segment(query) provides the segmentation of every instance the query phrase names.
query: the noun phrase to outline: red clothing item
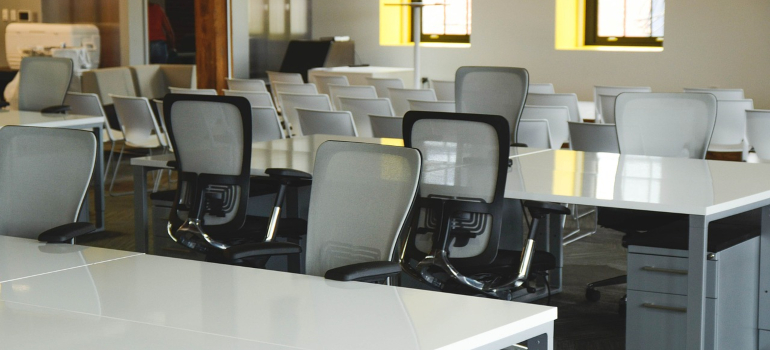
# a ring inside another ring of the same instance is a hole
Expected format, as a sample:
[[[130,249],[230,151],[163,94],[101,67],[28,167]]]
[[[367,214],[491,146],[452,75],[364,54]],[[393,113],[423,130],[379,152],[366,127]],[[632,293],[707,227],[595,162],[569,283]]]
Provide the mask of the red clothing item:
[[[151,2],[148,6],[148,33],[149,41],[154,41],[158,40],[167,41],[166,34],[164,30],[164,21],[168,21],[164,11],[158,4],[152,4]]]

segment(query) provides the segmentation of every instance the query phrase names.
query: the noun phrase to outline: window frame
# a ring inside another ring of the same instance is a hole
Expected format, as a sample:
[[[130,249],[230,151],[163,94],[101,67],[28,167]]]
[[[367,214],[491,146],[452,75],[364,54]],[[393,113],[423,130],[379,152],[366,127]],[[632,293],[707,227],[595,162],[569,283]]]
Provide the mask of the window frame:
[[[599,45],[604,46],[633,46],[662,47],[663,45],[664,37],[602,37],[598,36],[598,0],[585,0],[585,46]]]
[[[421,33],[420,38],[421,42],[426,43],[459,43],[470,44],[470,34],[461,35],[451,34],[427,34]],[[413,20],[410,27],[410,34],[409,38],[410,42],[413,42],[414,34],[414,25]],[[421,25],[421,29],[424,28],[423,23],[423,18],[424,11],[421,11],[421,19],[420,17]],[[469,2],[469,6],[472,6],[472,0],[465,0]],[[416,0],[413,2],[423,2],[423,0]],[[445,8],[447,6],[441,6]],[[445,25],[446,28],[446,22]]]

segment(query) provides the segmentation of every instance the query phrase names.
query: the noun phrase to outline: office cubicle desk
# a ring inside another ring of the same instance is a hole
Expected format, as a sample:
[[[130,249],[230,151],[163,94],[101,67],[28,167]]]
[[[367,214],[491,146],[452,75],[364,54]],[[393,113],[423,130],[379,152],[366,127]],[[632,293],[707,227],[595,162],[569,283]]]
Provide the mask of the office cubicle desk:
[[[510,175],[504,196],[524,199],[638,210],[677,213],[689,215],[688,283],[687,288],[687,349],[702,349],[704,344],[706,273],[706,240],[709,222],[757,208],[762,208],[762,230],[760,241],[759,330],[770,329],[770,281],[770,195],[770,165],[715,161],[611,154],[560,150],[532,154],[514,159],[512,172],[518,179],[512,180]]]
[[[350,85],[370,85],[366,79],[367,77],[380,78],[400,78],[404,83],[406,88],[413,88],[414,80],[414,68],[393,67],[364,66],[360,67],[331,67],[313,68],[308,71],[308,82],[314,81],[314,77],[318,75],[341,75],[347,77]]]
[[[45,114],[37,112],[10,110],[0,110],[0,127],[7,126],[23,126],[46,127],[77,129],[88,129],[92,130],[96,137],[97,141],[96,158],[92,180],[94,184],[94,206],[96,217],[95,227],[101,231],[104,227],[104,205],[103,150],[102,128],[105,121],[104,117],[67,114]]]
[[[331,281],[318,277],[69,245],[48,245],[20,238],[0,237],[0,261],[18,261],[10,265],[0,265],[0,342],[4,349],[39,348],[78,349],[86,348],[231,349],[498,349],[538,336],[539,344],[529,344],[531,349],[552,349],[553,322],[557,315],[557,308],[373,284]],[[28,270],[26,264],[39,266],[43,269]],[[24,251],[22,256],[13,251]]]

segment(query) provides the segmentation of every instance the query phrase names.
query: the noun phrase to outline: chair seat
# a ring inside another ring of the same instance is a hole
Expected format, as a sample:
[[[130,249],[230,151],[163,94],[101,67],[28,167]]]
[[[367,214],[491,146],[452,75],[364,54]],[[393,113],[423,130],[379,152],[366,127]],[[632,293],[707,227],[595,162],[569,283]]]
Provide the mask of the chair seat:
[[[458,270],[463,274],[469,276],[480,273],[489,273],[504,276],[514,276],[518,274],[518,270],[520,263],[521,251],[500,250],[497,255],[494,261],[489,265],[481,267],[466,267],[462,268],[458,267]],[[550,253],[542,251],[535,251],[530,267],[530,272],[541,272],[556,269],[556,257]]]

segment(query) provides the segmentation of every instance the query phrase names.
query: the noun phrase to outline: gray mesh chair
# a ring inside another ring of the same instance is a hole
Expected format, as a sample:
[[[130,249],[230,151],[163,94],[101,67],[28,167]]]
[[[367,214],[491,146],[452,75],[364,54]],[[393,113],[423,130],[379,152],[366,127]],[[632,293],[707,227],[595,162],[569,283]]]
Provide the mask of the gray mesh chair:
[[[82,203],[92,176],[96,153],[96,138],[92,133],[85,131],[51,128],[7,126],[0,129],[0,201],[0,235],[37,239],[49,242],[67,242],[77,236],[93,231],[94,227],[89,223],[74,223],[78,218]]]
[[[463,293],[482,293],[493,297],[511,300],[511,290],[529,284],[530,279],[556,267],[555,256],[534,250],[534,236],[538,224],[548,213],[561,214],[569,213],[568,209],[560,205],[538,202],[525,202],[524,206],[529,208],[533,221],[524,252],[517,252],[500,249],[504,211],[503,196],[508,170],[510,144],[508,123],[503,117],[489,115],[410,111],[404,118],[404,146],[418,148],[423,156],[423,170],[414,222],[402,254],[401,267],[412,276],[442,290]]]
[[[529,81],[529,76],[527,70],[523,68],[505,67],[460,67],[456,72],[455,84],[456,92],[456,112],[463,113],[475,113],[497,115],[503,116],[508,122],[511,142],[517,143],[515,131],[517,129],[522,111],[526,101]]]
[[[417,149],[351,142],[327,141],[318,148],[315,161],[308,218],[308,234],[305,269],[307,274],[338,280],[379,281],[400,273],[399,263],[395,261],[397,238],[408,225],[407,218],[414,202],[421,170],[421,157]],[[231,258],[241,258],[272,255],[271,246],[254,244],[228,250]]]
[[[390,100],[387,98],[366,98],[340,97],[340,110],[349,111],[352,113],[360,137],[374,137],[369,115],[395,116]]]
[[[292,136],[303,136],[300,126],[300,122],[298,118],[297,108],[332,111],[332,105],[328,95],[318,94],[279,93],[279,99],[283,108],[282,113],[283,119],[289,123],[286,129],[292,131],[288,134]]]
[[[73,69],[73,63],[71,59],[67,58],[41,57],[26,57],[22,59],[19,74],[18,109],[24,111],[33,111],[47,113],[62,113],[69,110],[68,106],[62,105],[71,81]]]
[[[258,79],[246,79],[226,78],[227,85],[229,90],[241,91],[252,92],[268,92],[266,85],[264,80]]]
[[[252,107],[268,107],[275,108],[272,97],[268,92],[262,91],[251,91],[231,90],[223,90],[225,96],[240,96],[246,98],[250,103]]]
[[[326,111],[297,108],[299,123],[301,131],[303,135],[323,134],[349,136],[357,137],[358,136],[351,112],[347,111]]]
[[[375,87],[377,93],[377,97],[382,98],[390,98],[388,88],[405,88],[404,81],[399,78],[381,78],[367,77],[365,78],[370,85]]]
[[[616,127],[620,154],[644,155],[664,157],[704,159],[709,145],[716,121],[717,100],[714,95],[707,93],[622,93],[617,96],[615,107]],[[646,232],[657,230],[687,219],[686,215],[657,212],[636,211],[612,208],[599,208],[598,225],[610,228],[626,233],[623,241],[635,240]],[[587,284],[586,298],[594,302],[600,298],[599,287],[626,283],[626,275]],[[672,236],[687,232],[677,231],[668,233]],[[624,300],[621,300],[621,310],[623,310]]]
[[[264,261],[259,259],[227,259],[224,255],[225,249],[244,244],[271,241],[277,232],[293,241],[298,241],[305,230],[305,222],[298,219],[279,219],[283,195],[290,180],[305,181],[311,177],[307,174],[297,171],[278,169],[269,169],[265,172],[281,184],[272,216],[268,218],[247,215],[250,184],[251,144],[252,132],[251,108],[246,98],[225,96],[198,96],[169,94],[164,99],[164,114],[174,147],[176,159],[174,165],[179,175],[179,183],[169,218],[168,233],[173,240],[197,252],[205,254],[208,261],[259,267],[264,267]],[[275,243],[278,250],[294,246],[289,243]],[[295,265],[299,264],[298,256],[289,262]]]
[[[252,107],[252,143],[268,141],[287,138],[282,127],[276,111],[273,107]]]
[[[390,116],[369,115],[373,136],[379,138],[393,138],[402,139],[403,137],[402,131],[403,125],[403,118]]]

